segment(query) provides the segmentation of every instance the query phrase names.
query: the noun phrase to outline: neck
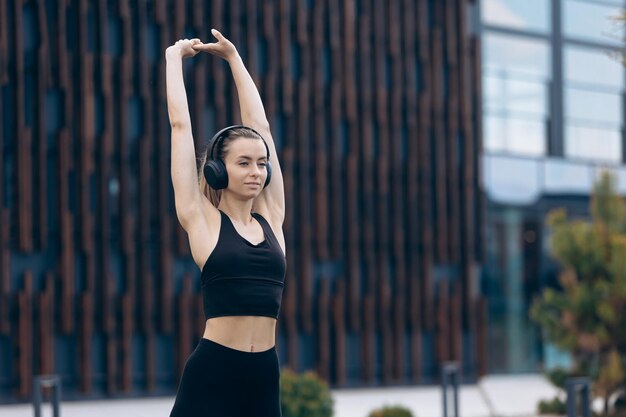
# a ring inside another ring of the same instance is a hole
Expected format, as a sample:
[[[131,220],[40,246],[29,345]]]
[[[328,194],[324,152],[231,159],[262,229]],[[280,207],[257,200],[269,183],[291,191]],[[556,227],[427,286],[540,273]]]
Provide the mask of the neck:
[[[228,194],[222,194],[222,197],[218,206],[218,210],[219,209],[228,215],[231,219],[239,222],[245,224],[249,223],[252,219],[251,213],[253,204],[253,200],[248,200],[242,201],[231,198],[229,198]]]

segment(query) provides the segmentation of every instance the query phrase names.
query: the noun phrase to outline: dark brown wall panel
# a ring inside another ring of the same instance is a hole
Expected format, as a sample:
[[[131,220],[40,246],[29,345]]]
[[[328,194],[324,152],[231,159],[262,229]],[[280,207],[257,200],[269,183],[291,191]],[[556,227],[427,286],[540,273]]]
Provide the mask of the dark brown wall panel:
[[[178,39],[195,37],[213,42],[209,29],[217,27],[236,44],[262,95],[284,174],[287,209],[284,227],[288,268],[276,338],[282,365],[296,370],[315,369],[334,386],[432,382],[442,361],[456,360],[476,376],[485,370],[486,309],[475,280],[482,253],[483,194],[480,189],[480,42],[466,30],[468,0],[330,0],[142,1],[119,2],[46,0],[38,3],[9,0],[0,4],[0,85],[5,93],[0,104],[0,331],[0,342],[18,357],[0,390],[27,401],[33,373],[62,373],[67,390],[79,397],[174,391],[184,362],[205,330],[198,270],[191,257],[186,235],[175,215],[169,165],[171,149],[166,103],[164,50]],[[237,93],[227,63],[202,53],[185,61],[184,70],[197,154],[201,155],[214,130],[240,121]]]

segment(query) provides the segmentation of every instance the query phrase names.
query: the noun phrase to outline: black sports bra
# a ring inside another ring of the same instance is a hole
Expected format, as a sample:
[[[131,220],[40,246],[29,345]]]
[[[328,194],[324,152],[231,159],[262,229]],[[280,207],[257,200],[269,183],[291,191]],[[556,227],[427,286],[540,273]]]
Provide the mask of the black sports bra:
[[[258,212],[251,215],[259,222],[263,230],[265,239],[257,245],[252,244],[238,233],[229,217],[220,210],[221,218],[221,225],[217,243],[202,269],[201,282],[205,318],[225,316],[265,316],[278,318],[282,297],[286,267],[286,258],[271,228],[265,219]]]

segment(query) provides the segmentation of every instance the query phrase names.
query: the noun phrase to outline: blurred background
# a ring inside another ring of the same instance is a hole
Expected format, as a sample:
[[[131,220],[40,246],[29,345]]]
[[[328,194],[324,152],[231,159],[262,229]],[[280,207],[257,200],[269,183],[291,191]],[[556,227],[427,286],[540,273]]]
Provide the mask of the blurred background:
[[[475,382],[484,375],[534,373],[571,364],[572,356],[549,341],[529,314],[533,300],[546,288],[558,287],[559,264],[551,256],[546,218],[550,210],[564,206],[572,216],[589,220],[592,190],[602,171],[614,174],[617,194],[626,193],[623,41],[622,0],[256,0],[170,1],[5,0],[0,5],[0,403],[31,401],[34,374],[60,374],[65,399],[174,395],[183,365],[204,330],[198,269],[191,258],[185,232],[176,221],[169,167],[170,142],[165,95],[165,48],[179,39],[196,37],[211,42],[210,27],[217,28],[234,43],[261,92],[285,176],[288,272],[276,344],[282,366],[298,372],[313,370],[334,389],[437,384],[443,363],[457,361],[465,382]],[[216,130],[239,121],[237,95],[226,63],[204,54],[185,61],[185,79],[198,155]]]

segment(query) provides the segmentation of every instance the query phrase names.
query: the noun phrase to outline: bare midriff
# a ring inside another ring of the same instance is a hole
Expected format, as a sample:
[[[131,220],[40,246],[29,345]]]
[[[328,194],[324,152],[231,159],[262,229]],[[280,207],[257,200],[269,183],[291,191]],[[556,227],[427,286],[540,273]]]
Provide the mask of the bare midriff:
[[[275,345],[275,337],[276,319],[271,317],[257,316],[226,316],[207,319],[204,332],[203,337],[230,348],[247,352],[259,352],[267,350],[271,348]]]

